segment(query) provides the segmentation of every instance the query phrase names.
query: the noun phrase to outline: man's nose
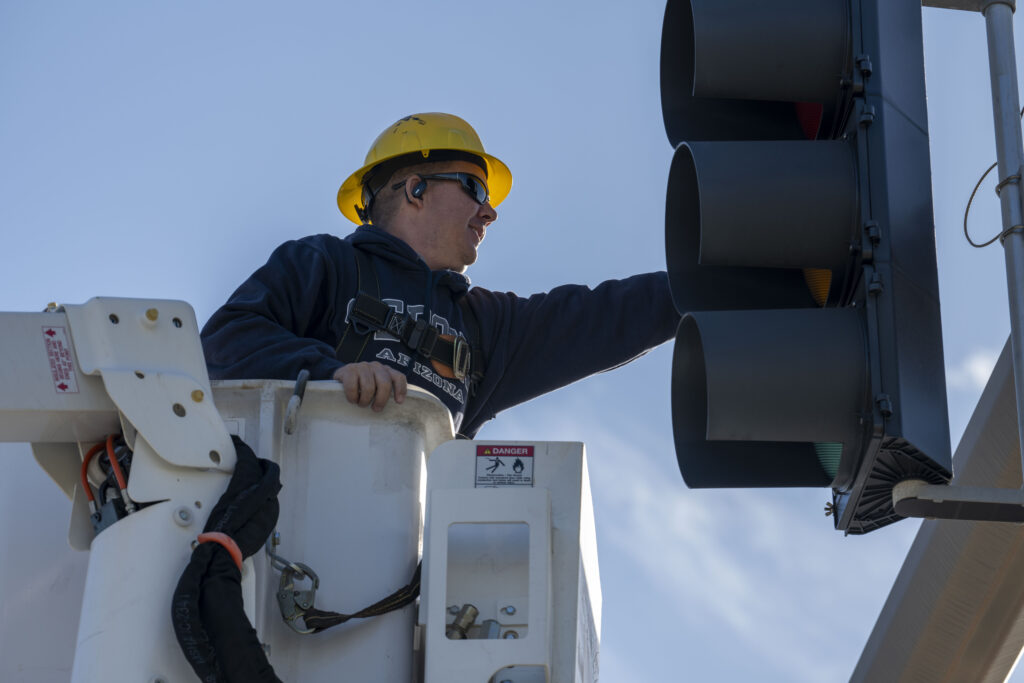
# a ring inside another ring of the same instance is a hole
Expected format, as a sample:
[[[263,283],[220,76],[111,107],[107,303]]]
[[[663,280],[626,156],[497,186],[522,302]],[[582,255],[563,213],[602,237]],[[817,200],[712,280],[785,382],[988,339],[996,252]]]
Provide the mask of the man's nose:
[[[486,203],[481,204],[478,210],[478,214],[483,221],[485,226],[495,221],[497,217],[497,212],[488,200]]]

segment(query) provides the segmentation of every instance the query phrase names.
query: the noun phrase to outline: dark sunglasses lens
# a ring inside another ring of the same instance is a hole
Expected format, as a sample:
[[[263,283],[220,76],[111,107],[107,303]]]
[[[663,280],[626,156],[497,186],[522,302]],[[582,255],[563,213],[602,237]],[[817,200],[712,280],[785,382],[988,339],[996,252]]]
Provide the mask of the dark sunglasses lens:
[[[488,191],[485,185],[473,176],[467,175],[463,175],[460,179],[464,187],[467,191],[478,203],[482,204],[486,202],[488,198]]]

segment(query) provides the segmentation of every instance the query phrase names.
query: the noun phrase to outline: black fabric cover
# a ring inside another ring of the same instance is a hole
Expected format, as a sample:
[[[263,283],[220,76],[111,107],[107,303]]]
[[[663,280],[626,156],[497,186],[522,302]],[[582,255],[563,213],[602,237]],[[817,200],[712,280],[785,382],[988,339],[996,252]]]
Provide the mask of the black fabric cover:
[[[186,658],[202,683],[281,683],[268,662],[255,630],[244,613],[241,589],[241,574],[227,550],[218,544],[209,542],[197,545],[179,581],[173,596],[171,613],[175,634]],[[232,536],[245,558],[251,556],[261,548],[276,524],[279,512],[277,494],[281,488],[278,465],[268,460],[257,458],[252,450],[237,437],[232,436],[238,459],[227,489],[213,509],[203,532],[222,532]]]

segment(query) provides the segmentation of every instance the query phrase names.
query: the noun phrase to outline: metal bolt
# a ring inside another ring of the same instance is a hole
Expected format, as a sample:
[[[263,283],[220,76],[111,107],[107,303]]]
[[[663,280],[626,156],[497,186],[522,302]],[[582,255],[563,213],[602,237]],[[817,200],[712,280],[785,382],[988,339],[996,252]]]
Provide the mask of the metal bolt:
[[[448,615],[449,614],[454,615],[458,614],[459,610],[460,609],[458,605],[452,605],[447,608]]]
[[[502,608],[501,611],[504,614],[509,615],[513,615],[516,613],[516,609],[513,605],[509,605]]]
[[[197,389],[191,392],[191,397],[194,402],[198,403],[203,401],[204,397],[204,391]]]
[[[451,624],[446,628],[446,635],[449,639],[460,640],[468,638],[468,630],[472,627],[479,613],[478,609],[471,604],[467,603],[461,608]]]
[[[502,637],[505,639],[517,639],[519,636],[518,632],[514,630],[507,630]]]
[[[145,316],[149,321],[154,322],[158,319],[158,310],[155,308],[150,308],[145,311]]]
[[[183,527],[191,525],[193,518],[191,511],[187,507],[181,506],[174,510],[173,515],[174,522]]]

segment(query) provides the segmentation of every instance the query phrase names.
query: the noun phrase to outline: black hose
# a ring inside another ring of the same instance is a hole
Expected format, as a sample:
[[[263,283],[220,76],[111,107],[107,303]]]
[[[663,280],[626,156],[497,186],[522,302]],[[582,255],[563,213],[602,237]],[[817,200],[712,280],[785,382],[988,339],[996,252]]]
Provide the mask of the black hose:
[[[281,683],[268,661],[255,631],[244,613],[240,571],[225,548],[217,543],[202,543],[195,548],[174,592],[171,615],[176,637],[187,660],[203,683]],[[213,509],[203,532],[223,532],[234,540],[245,558],[251,556],[261,548],[276,524],[279,512],[277,494],[281,488],[278,465],[266,459],[259,459],[240,438],[232,436],[238,459],[227,489]]]

